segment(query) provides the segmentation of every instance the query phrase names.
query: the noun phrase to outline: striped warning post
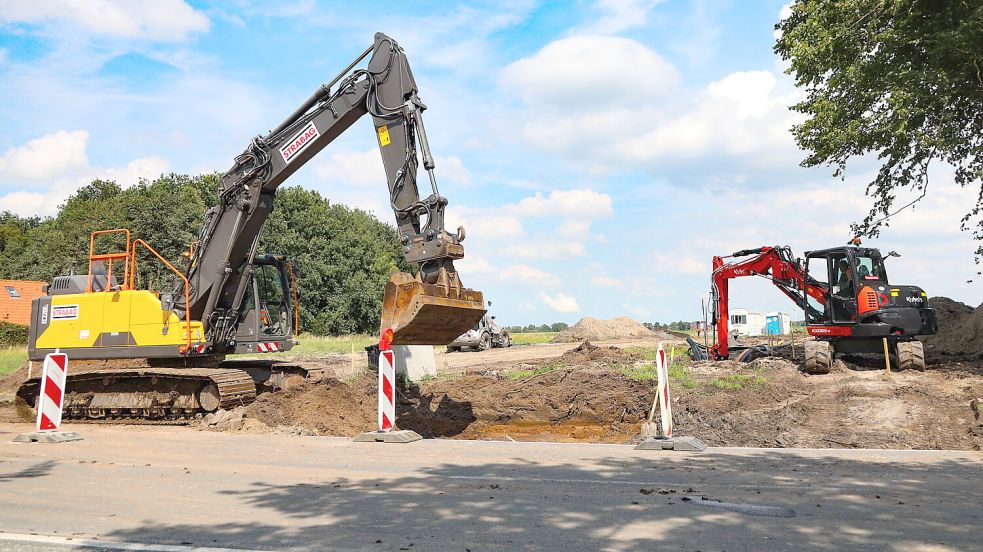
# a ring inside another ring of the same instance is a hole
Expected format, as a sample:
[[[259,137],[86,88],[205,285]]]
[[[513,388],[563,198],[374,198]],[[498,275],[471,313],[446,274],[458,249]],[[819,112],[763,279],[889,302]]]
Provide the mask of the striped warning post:
[[[380,352],[379,365],[379,389],[378,424],[380,432],[388,432],[393,430],[395,421],[395,389],[394,385],[395,379],[394,358],[394,354],[392,350],[384,350]]]
[[[395,425],[395,360],[393,351],[391,350],[392,330],[386,330],[382,335],[379,345],[380,351],[378,377],[378,422],[379,432],[389,432],[393,430]]]
[[[45,358],[41,378],[41,386],[39,395],[37,419],[37,431],[57,431],[61,423],[66,379],[68,366],[68,356],[63,353],[50,353]]]
[[[662,426],[661,427],[663,436],[669,438],[673,436],[673,427],[671,407],[671,400],[669,388],[667,355],[660,342],[655,359],[656,364],[658,384],[658,393]]]

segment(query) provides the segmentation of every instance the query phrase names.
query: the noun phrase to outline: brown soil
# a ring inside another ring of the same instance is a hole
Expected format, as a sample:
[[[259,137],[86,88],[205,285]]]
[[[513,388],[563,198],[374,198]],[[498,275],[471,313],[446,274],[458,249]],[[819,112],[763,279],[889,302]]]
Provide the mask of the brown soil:
[[[908,448],[983,450],[983,360],[970,358],[931,362],[928,371],[884,374],[880,361],[848,356],[847,363],[838,360],[831,375],[806,376],[795,361],[768,357],[746,364],[731,361],[691,363],[685,369],[687,377],[673,380],[673,405],[676,434],[696,436],[716,446]],[[651,375],[640,353],[584,343],[545,358],[542,354],[558,346],[512,348],[506,362],[492,352],[475,354],[466,372],[446,374],[420,383],[400,383],[397,410],[398,427],[441,438],[599,442],[624,443],[636,441],[652,404],[654,381],[631,379]],[[263,394],[252,405],[206,417],[195,424],[202,429],[243,432],[283,432],[296,434],[350,436],[376,428],[376,374],[364,372],[346,381],[334,379],[305,383],[284,391]],[[11,408],[0,408],[0,420],[17,415]],[[0,384],[12,389],[14,376],[0,380]]]
[[[938,323],[938,333],[924,338],[926,353],[930,355],[983,355],[983,305],[974,308],[946,297],[934,297],[929,300],[930,306],[935,309]]]
[[[909,448],[983,450],[983,423],[975,412],[983,402],[983,362],[937,364],[926,371],[887,374],[862,358],[850,358],[850,364],[838,361],[831,375],[806,376],[793,361],[766,357],[748,364],[733,362],[702,362],[689,365],[687,382],[675,381],[673,405],[676,434],[696,436],[715,446],[854,448]],[[645,366],[639,355],[615,348],[582,344],[556,359],[539,359],[521,365],[523,378],[496,368],[480,374],[475,372],[400,386],[397,415],[399,428],[414,430],[426,437],[627,443],[637,441],[653,399],[653,380],[636,381],[628,377],[628,368]],[[219,429],[242,431],[273,430],[305,434],[350,436],[375,428],[375,374],[368,373],[348,384],[333,380],[301,386],[281,394],[267,394],[245,409],[236,425]]]
[[[586,340],[622,340],[642,338],[657,338],[661,335],[653,332],[631,318],[621,317],[608,320],[601,320],[590,317],[584,317],[573,326],[561,332],[553,339],[554,343],[580,342]]]

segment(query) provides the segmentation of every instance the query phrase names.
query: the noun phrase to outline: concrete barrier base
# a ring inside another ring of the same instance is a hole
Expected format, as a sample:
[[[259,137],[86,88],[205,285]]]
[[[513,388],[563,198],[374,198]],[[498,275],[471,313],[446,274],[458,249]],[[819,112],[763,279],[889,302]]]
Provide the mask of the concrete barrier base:
[[[45,432],[37,432],[23,433],[16,436],[12,442],[33,443],[31,442],[54,443],[58,443],[82,440],[82,438],[77,432],[43,431]]]
[[[403,374],[409,381],[416,382],[426,377],[436,377],[437,371],[434,349],[433,345],[393,345],[392,349],[395,354],[395,370],[397,374]]]
[[[399,430],[388,432],[365,432],[354,438],[354,442],[371,442],[394,443],[407,443],[421,440],[422,436],[411,430]]]
[[[670,438],[660,437],[650,437],[635,447],[635,450],[663,450],[686,451],[702,451],[707,447],[706,443],[695,437],[674,437]]]

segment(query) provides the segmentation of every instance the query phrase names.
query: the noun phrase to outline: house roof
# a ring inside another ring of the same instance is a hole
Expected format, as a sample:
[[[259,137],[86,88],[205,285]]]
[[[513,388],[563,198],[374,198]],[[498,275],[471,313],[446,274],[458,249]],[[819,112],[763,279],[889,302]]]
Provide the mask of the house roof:
[[[44,287],[46,286],[46,282],[17,280],[0,280],[0,320],[15,324],[30,325],[31,305],[33,299],[45,295]]]

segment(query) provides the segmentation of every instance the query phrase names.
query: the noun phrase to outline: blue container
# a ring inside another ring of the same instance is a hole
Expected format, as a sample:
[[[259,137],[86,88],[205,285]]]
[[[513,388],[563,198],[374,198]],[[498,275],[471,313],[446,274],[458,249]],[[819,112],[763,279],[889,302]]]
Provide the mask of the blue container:
[[[771,335],[782,335],[781,320],[780,314],[779,316],[766,316],[766,334]]]

